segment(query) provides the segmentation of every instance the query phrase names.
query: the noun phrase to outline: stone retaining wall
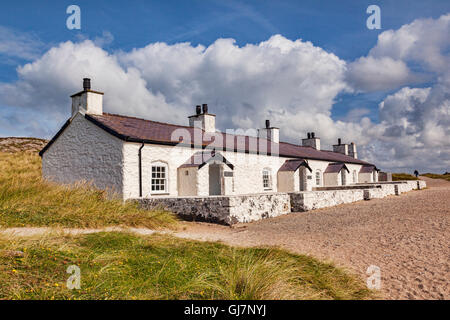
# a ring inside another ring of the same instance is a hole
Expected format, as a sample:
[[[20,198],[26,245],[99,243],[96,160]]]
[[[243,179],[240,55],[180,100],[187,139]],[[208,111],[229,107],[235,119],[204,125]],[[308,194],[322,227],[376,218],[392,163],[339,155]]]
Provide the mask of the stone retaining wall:
[[[289,193],[271,193],[227,196],[187,197],[161,197],[136,199],[144,209],[162,207],[182,217],[195,220],[215,222],[230,225],[237,223],[244,223],[277,216],[293,212],[306,211],[375,198],[381,198],[391,195],[396,195],[413,190],[426,188],[426,181],[401,181],[399,182],[360,184],[357,189],[353,186],[342,186],[333,190],[308,191]]]

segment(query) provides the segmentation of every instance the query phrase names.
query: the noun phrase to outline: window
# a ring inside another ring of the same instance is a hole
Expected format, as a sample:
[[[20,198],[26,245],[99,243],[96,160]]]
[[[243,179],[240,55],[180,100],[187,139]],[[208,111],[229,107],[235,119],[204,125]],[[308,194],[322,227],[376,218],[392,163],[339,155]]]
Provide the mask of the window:
[[[321,184],[321,171],[319,170],[317,170],[315,175],[316,179],[316,186],[320,186]]]
[[[153,164],[152,167],[151,189],[152,193],[166,193],[168,192],[167,183],[167,165],[163,163],[159,163],[157,164]]]
[[[357,175],[356,170],[353,170],[353,183],[357,183]]]
[[[271,174],[271,170],[267,168],[263,169],[262,178],[263,176],[263,188],[266,189],[271,189],[272,187],[272,181]]]

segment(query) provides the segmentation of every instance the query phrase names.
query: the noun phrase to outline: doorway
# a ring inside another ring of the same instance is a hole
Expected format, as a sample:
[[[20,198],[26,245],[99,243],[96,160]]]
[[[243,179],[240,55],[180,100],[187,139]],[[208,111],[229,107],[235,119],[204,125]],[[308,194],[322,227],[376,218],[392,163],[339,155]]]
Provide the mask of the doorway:
[[[305,167],[301,167],[299,170],[299,190],[302,191],[307,191],[307,181],[306,183],[307,176],[306,169]]]
[[[341,185],[346,185],[346,174],[344,169],[342,169],[341,172]]]
[[[219,164],[211,164],[207,167],[209,167],[209,195],[221,195],[222,193],[221,172],[221,165]]]

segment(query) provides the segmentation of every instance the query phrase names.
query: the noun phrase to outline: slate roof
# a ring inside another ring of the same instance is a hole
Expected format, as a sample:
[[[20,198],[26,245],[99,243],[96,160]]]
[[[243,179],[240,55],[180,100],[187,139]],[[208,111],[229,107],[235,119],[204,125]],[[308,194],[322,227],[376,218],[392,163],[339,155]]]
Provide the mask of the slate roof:
[[[200,151],[193,154],[185,163],[180,166],[180,168],[197,167],[200,169],[202,167],[206,164],[210,162],[215,160],[220,161],[226,164],[232,169],[234,169],[234,166],[224,157],[221,154],[211,150],[207,151]]]
[[[375,166],[371,165],[366,165],[362,166],[359,172],[360,173],[372,173],[372,172],[377,170],[377,168]]]
[[[289,159],[291,160],[286,160],[282,166],[280,167],[279,171],[294,171],[294,172],[302,165],[306,167],[312,172],[312,170],[309,166],[307,162],[303,159]]]
[[[350,171],[344,163],[332,163],[330,164],[329,164],[324,172],[325,173],[338,173],[343,169],[347,170],[348,173]]]
[[[216,142],[213,134],[204,133],[202,141],[198,143],[191,142],[187,143],[180,143],[181,139],[172,139],[172,133],[179,128],[179,132],[189,133],[191,137],[194,137],[194,127],[177,125],[108,113],[104,113],[101,115],[92,115],[86,114],[85,118],[94,124],[120,139],[125,141],[165,145],[180,145],[188,147],[192,147],[213,148],[217,150],[224,150],[223,146],[233,146],[232,150],[236,152],[256,153],[271,154],[272,145],[278,148],[278,154],[282,157],[308,159],[371,165],[369,163],[346,155],[329,151],[320,151],[310,147],[306,147],[284,142],[277,144],[273,144],[267,140],[254,137],[228,134],[220,132],[215,134],[219,137]],[[41,156],[70,123],[70,118],[50,142],[40,152]],[[276,149],[273,154],[277,154]]]

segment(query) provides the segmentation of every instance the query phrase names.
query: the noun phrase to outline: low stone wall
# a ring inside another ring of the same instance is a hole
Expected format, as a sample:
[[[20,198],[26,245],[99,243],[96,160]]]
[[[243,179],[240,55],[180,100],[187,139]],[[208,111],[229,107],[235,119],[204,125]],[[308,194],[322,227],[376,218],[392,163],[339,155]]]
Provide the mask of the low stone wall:
[[[363,200],[368,200],[376,198],[383,198],[392,195],[399,195],[402,193],[418,189],[422,189],[426,187],[425,181],[418,180],[420,181],[406,181],[375,183],[368,183],[345,186],[339,186],[333,189],[333,187],[321,188],[317,191],[303,192],[298,192],[290,193],[291,201],[291,208],[293,212],[307,211],[322,208]]]
[[[291,212],[297,212],[306,211],[375,198],[383,198],[390,195],[396,195],[416,189],[422,189],[426,187],[425,181],[401,181],[399,182],[391,182],[360,184],[356,186],[340,186],[334,189],[330,188],[323,190],[288,193],[265,193],[244,195],[222,196],[193,197],[158,197],[142,199],[136,199],[144,209],[150,209],[162,207],[182,217],[195,220],[215,222],[230,225],[237,223],[244,223],[282,215]]]
[[[333,206],[341,204],[364,200],[364,189],[351,189],[349,190],[338,190],[316,191],[295,192],[289,194],[291,198],[291,211],[296,212],[307,211],[322,208]]]
[[[215,222],[230,225],[240,222],[243,223],[281,215],[291,212],[290,198],[287,193],[265,193],[263,194],[258,194],[227,196],[191,197],[162,197],[142,199],[136,199],[144,209],[151,209],[161,207],[166,209],[182,217],[195,220]]]

